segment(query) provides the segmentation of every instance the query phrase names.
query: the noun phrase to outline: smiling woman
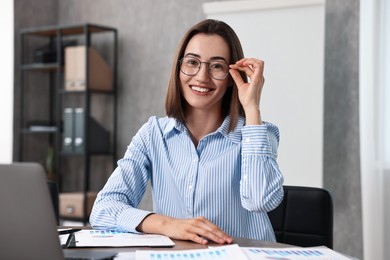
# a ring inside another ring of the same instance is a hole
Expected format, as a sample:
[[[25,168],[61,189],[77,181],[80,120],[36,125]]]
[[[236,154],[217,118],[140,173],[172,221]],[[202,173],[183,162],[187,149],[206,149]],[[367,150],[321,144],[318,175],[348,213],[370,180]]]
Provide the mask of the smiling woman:
[[[245,58],[238,37],[229,25],[220,21],[208,19],[200,22],[189,29],[180,43],[173,61],[166,99],[166,117],[151,117],[133,138],[124,156],[95,201],[90,220],[93,226],[116,227],[127,231],[163,234],[175,239],[190,240],[202,244],[207,244],[209,240],[219,244],[232,243],[232,236],[262,240],[275,241],[275,237],[267,212],[277,207],[283,198],[283,177],[276,162],[279,139],[279,129],[273,124],[262,121],[259,105],[264,81],[263,74],[264,62],[255,58]],[[150,179],[153,195],[153,212],[137,209]]]
[[[229,68],[225,61],[230,61],[229,48],[223,38],[217,35],[209,35],[200,33],[192,37],[187,46],[180,67],[181,72],[179,76],[181,89],[180,90],[183,95],[185,102],[184,108],[186,112],[185,124],[192,130],[191,134],[194,142],[197,144],[201,138],[210,132],[214,131],[222,122],[226,115],[222,115],[222,103],[228,84],[229,79],[227,77],[229,72]],[[206,125],[202,125],[201,129],[195,129],[198,124],[197,119],[201,119],[210,123]],[[210,65],[215,63],[224,65],[211,67]],[[205,60],[202,63],[199,59]],[[216,71],[215,67],[220,69]],[[219,68],[226,68],[224,70]],[[193,65],[195,63],[196,67]]]

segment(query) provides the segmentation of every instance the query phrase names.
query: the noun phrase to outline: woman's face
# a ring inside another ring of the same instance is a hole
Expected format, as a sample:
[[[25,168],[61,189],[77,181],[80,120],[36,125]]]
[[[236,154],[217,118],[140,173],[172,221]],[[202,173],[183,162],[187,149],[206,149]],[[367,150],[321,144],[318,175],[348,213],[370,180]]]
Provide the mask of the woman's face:
[[[220,78],[222,71],[228,70],[228,66],[230,58],[230,50],[223,38],[216,34],[210,35],[200,33],[192,37],[187,46],[184,53],[185,62],[189,66],[196,66],[196,62],[198,61],[202,62],[199,71],[194,75],[191,76],[184,74],[182,70],[179,74],[181,89],[184,97],[187,102],[187,111],[190,112],[195,109],[206,110],[207,112],[220,111],[222,100],[228,86],[229,76],[228,74],[224,79],[216,79],[209,75],[209,66],[212,61],[211,69],[215,72],[212,73],[214,77]],[[194,73],[186,73],[190,75]]]

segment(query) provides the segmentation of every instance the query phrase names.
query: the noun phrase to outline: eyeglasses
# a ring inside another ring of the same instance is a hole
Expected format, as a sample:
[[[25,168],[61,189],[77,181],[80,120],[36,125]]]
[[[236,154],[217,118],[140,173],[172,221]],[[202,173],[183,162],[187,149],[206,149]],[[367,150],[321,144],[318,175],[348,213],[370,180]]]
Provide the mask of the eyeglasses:
[[[179,60],[180,66],[180,71],[186,75],[191,76],[192,76],[196,75],[199,71],[202,63],[208,65],[208,72],[211,77],[217,80],[222,80],[226,78],[229,73],[229,67],[227,63],[226,65],[226,62],[222,60],[217,60],[209,62],[201,62],[198,58],[190,57],[186,57]]]

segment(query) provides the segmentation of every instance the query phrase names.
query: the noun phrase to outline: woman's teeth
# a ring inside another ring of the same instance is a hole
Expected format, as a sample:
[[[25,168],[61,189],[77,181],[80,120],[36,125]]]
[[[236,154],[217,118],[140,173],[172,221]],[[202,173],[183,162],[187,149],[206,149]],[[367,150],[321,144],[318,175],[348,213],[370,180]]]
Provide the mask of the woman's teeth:
[[[191,88],[196,91],[206,93],[204,92],[209,92],[210,90],[211,89],[204,88],[193,86]]]

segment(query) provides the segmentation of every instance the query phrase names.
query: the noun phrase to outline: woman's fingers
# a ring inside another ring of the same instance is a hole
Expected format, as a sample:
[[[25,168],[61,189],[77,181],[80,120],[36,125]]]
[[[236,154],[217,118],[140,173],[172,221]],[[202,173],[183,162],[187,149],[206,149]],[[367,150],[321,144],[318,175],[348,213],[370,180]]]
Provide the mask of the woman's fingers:
[[[234,81],[238,87],[245,83],[242,78],[240,73],[239,73],[238,69],[231,68],[229,71],[230,74]]]
[[[197,243],[203,244],[207,244],[209,240],[219,244],[230,243],[232,242],[232,238],[226,234],[218,227],[203,217],[199,217],[194,219],[175,219],[171,224],[169,229],[170,237],[178,239],[186,240],[190,240]]]
[[[263,81],[264,62],[261,60],[253,58],[243,58],[235,63],[235,64],[230,65],[231,70],[241,71],[245,73],[250,79],[252,81],[259,82]],[[233,76],[232,76],[236,83],[238,83]]]
[[[248,125],[249,124],[257,124],[261,123],[261,119],[259,107],[264,80],[263,74],[264,68],[264,62],[261,60],[253,58],[244,58],[233,64],[229,65],[230,69],[229,71],[232,78],[236,84],[238,90],[238,94],[239,100],[244,109]],[[249,78],[249,82],[247,84],[241,76],[242,72]]]
[[[201,236],[208,239],[220,244],[227,243],[231,243],[232,239],[217,226],[212,223],[205,218],[204,217],[200,217],[195,219],[196,225],[195,223],[196,229],[197,227],[196,233]]]
[[[178,219],[162,215],[156,214],[150,214],[143,220],[137,228],[137,230],[143,232],[147,233],[151,233],[162,234],[174,239],[185,240],[190,240],[202,244],[207,244],[209,239],[210,240],[220,244],[228,243],[232,243],[233,239],[219,228],[204,217],[199,217],[191,219]]]

